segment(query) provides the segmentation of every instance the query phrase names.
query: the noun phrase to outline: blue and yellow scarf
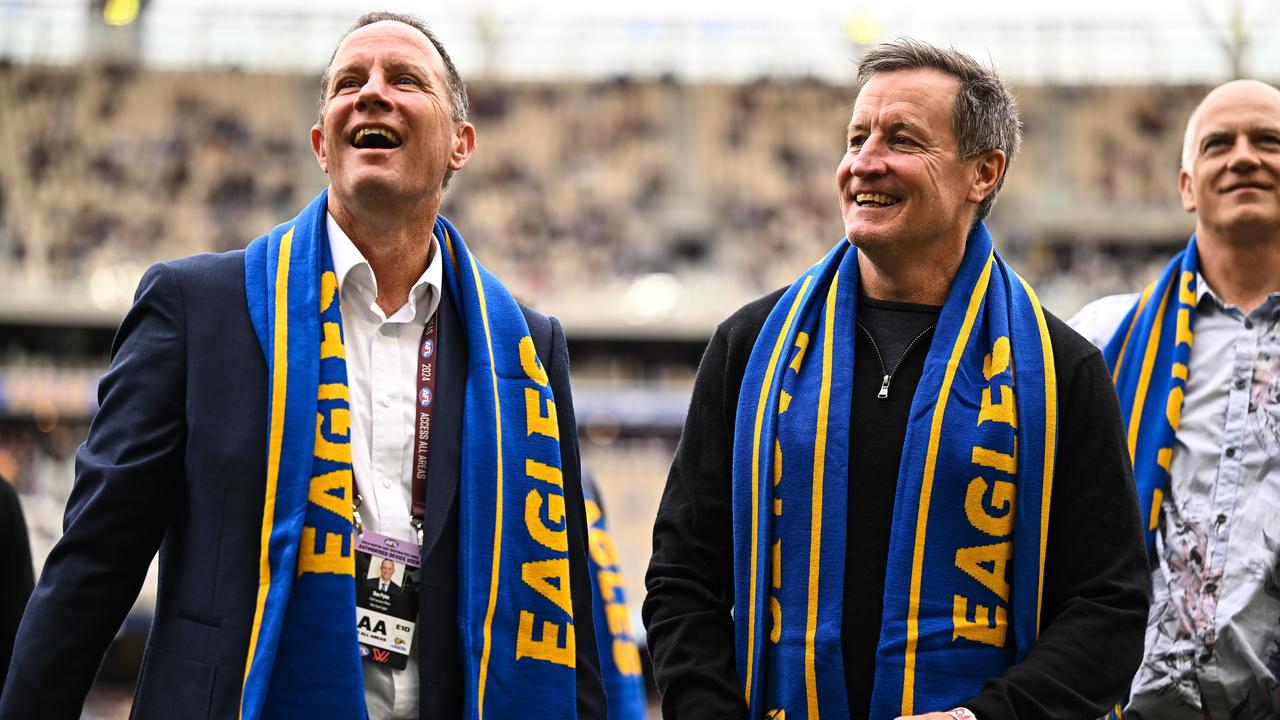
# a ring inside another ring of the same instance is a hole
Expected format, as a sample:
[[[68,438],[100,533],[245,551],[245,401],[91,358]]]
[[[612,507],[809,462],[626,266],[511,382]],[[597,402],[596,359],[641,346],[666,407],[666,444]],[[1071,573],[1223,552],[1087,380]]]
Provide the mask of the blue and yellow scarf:
[[[640,654],[631,632],[631,616],[626,597],[619,555],[612,536],[608,530],[605,514],[594,483],[584,478],[583,489],[589,536],[589,561],[593,590],[593,617],[602,678],[607,696],[608,717],[614,720],[643,720],[646,716],[646,701]]]
[[[1168,263],[1157,280],[1148,285],[1104,349],[1103,356],[1112,373],[1127,429],[1128,449],[1132,460],[1139,503],[1148,520],[1146,537],[1148,555],[1152,554],[1163,500],[1169,489],[1171,463],[1188,375],[1193,335],[1198,269],[1197,241],[1193,234],[1186,248]]]
[[[1189,370],[1195,312],[1198,270],[1197,240],[1194,234],[1185,249],[1173,257],[1156,280],[1147,286],[1103,350],[1104,359],[1111,370],[1127,431],[1128,448],[1132,462],[1140,510],[1147,514],[1146,546],[1149,557],[1154,555],[1156,532],[1160,522],[1162,503],[1171,482],[1170,471]],[[1121,718],[1122,713],[1118,705],[1106,718]]]
[[[251,318],[267,359],[271,390],[268,402],[268,459],[258,596],[251,633],[241,711],[242,718],[365,718],[365,702],[356,631],[348,394],[337,287],[325,229],[327,191],[320,194],[299,216],[253,242],[246,251],[246,282]],[[566,521],[555,400],[520,308],[506,289],[472,257],[448,220],[438,217],[433,231],[444,253],[444,279],[457,304],[469,354],[461,448],[458,630],[466,683],[465,717],[513,718],[536,706],[547,717],[568,718],[576,714],[576,651],[569,580]]]
[[[896,492],[871,714],[876,719],[954,708],[1026,654],[1037,638],[1056,439],[1056,379],[1046,323],[1035,293],[995,254],[986,228],[979,223],[968,239],[965,255],[941,314],[911,409]],[[734,444],[733,492],[736,658],[751,717],[849,717],[841,650],[846,511],[850,433],[858,273],[857,250],[844,240],[788,289],[766,320],[749,359],[738,403]]]

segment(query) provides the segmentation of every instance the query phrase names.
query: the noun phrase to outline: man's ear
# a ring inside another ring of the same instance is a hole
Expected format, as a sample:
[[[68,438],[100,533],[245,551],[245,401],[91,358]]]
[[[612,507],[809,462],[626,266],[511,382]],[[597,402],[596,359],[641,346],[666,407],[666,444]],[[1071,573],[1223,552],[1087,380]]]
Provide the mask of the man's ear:
[[[474,126],[468,122],[461,122],[456,129],[454,146],[449,159],[449,167],[453,170],[460,170],[466,165],[476,149],[476,134]]]
[[[1192,176],[1185,168],[1179,169],[1179,189],[1183,208],[1188,213],[1195,213],[1197,209],[1192,184]]]
[[[974,179],[967,199],[975,204],[979,203],[994,191],[1003,175],[1007,162],[1007,155],[1001,149],[993,149],[975,158],[976,165]]]
[[[324,131],[322,125],[317,124],[312,127],[310,132],[310,136],[312,148],[314,154],[322,171],[328,175],[327,158],[324,146]]]

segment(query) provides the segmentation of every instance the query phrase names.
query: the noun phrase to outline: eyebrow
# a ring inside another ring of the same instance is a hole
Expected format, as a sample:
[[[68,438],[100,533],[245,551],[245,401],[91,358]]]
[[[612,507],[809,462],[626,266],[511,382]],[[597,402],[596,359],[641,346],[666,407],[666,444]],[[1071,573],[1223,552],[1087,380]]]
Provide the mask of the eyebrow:
[[[393,73],[410,71],[422,78],[424,83],[433,84],[428,65],[408,60],[393,60],[386,63],[387,71]],[[350,73],[367,74],[365,70],[365,64],[355,61],[351,61],[330,71],[330,94],[336,89],[336,81],[342,76]]]
[[[1232,129],[1218,129],[1206,133],[1200,137],[1196,147],[1200,150],[1204,150],[1205,144],[1213,140],[1231,137],[1240,131]],[[1243,131],[1250,136],[1261,134],[1280,134],[1280,125],[1268,124],[1248,128]]]
[[[904,130],[914,133],[926,134],[927,132],[925,128],[919,124],[904,120],[898,120],[889,124],[886,130],[890,132]],[[865,123],[858,121],[852,121],[847,128],[847,133],[851,135],[854,131],[867,129]]]
[[[1225,130],[1214,130],[1201,135],[1197,143],[1197,147],[1203,150],[1205,146],[1209,141],[1225,138],[1234,134],[1234,132]]]

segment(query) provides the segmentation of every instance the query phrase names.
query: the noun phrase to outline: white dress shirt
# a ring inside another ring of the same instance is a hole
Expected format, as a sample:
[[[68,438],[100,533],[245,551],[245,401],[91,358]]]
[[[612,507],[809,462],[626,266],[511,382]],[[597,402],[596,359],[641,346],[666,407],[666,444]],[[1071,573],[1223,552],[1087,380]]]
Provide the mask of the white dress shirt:
[[[429,265],[410,290],[404,304],[388,318],[377,303],[377,281],[368,262],[331,215],[327,215],[327,231],[338,284],[351,403],[351,443],[353,472],[362,500],[360,511],[364,529],[399,538],[415,538],[410,516],[419,343],[426,323],[440,303],[442,276],[440,250],[434,236],[428,236],[432,247]],[[418,642],[416,635],[407,668],[398,671],[368,662],[363,663],[368,720],[418,718],[419,712]]]

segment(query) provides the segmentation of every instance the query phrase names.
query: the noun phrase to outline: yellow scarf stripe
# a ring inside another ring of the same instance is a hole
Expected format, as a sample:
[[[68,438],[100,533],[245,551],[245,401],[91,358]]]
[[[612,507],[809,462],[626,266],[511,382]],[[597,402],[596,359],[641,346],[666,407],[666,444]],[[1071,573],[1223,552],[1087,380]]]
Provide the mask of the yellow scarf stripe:
[[[284,423],[288,369],[288,280],[293,232],[291,228],[282,236],[277,260],[273,360],[272,394],[267,471],[261,540],[258,590],[242,686],[242,694],[254,659],[267,597],[271,583],[270,560],[270,537],[272,533],[281,449],[285,430]],[[244,714],[242,703],[237,716]]]
[[[1132,333],[1138,322],[1142,313],[1150,299],[1155,286],[1155,281],[1152,281],[1143,291],[1132,319],[1126,332],[1125,338],[1120,350],[1112,376],[1113,384],[1118,380],[1121,368],[1125,357],[1125,353]]]
[[[805,297],[813,278],[812,273],[805,278],[793,302],[772,350],[758,399],[753,438],[752,481],[752,516],[750,554],[750,585],[748,615],[748,652],[750,656],[746,664],[745,696],[749,705],[751,696],[755,655],[755,629],[757,586],[759,521],[759,491],[760,437],[765,414],[765,410],[778,360],[798,309]]]
[[[503,515],[503,470],[501,413],[495,362],[484,288],[475,260],[469,256],[472,274],[479,296],[479,305],[484,328],[493,388],[495,421],[496,471],[496,499],[493,557],[489,599],[484,623],[483,646],[479,673],[477,707],[478,716],[482,720],[484,712],[484,705],[488,668],[492,642],[492,623],[496,608],[499,585]]]
[[[928,515],[943,418],[953,381],[988,285],[994,258],[993,253],[988,258],[970,298],[963,322],[951,352],[934,410],[921,487],[921,493],[917,519],[907,625],[902,703],[901,714],[913,715],[916,654],[919,632],[919,606]]]
[[[812,488],[809,560],[809,580],[805,643],[805,675],[808,710],[808,718],[818,720],[820,711],[818,703],[815,649],[819,588],[819,564],[821,552],[821,538],[823,518],[823,489],[831,387],[833,342],[836,302],[840,276],[838,271],[834,277],[826,297],[822,361],[822,375],[815,435]]]
[[[1038,638],[1043,598],[1043,584],[1051,502],[1055,465],[1056,441],[1056,369],[1051,341],[1041,305],[1033,288],[1019,276],[1020,281],[1030,299],[1037,320],[1043,356],[1043,369],[1045,400],[1045,436],[1041,507],[1041,520],[1039,554],[1039,569],[1037,593],[1036,630]]]
[[[1128,449],[1132,460],[1135,456],[1142,414],[1154,364],[1159,348],[1159,340],[1161,335],[1163,320],[1168,301],[1175,287],[1171,286],[1164,290],[1146,344],[1142,366],[1128,424]],[[1140,312],[1135,313],[1135,322]],[[1117,361],[1117,371],[1120,365]]]

